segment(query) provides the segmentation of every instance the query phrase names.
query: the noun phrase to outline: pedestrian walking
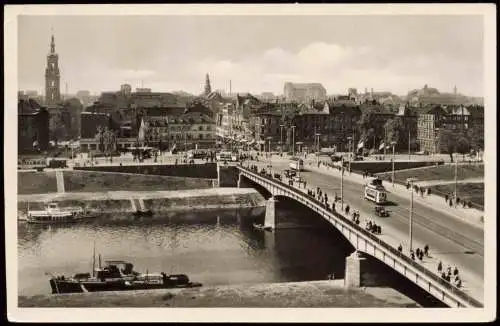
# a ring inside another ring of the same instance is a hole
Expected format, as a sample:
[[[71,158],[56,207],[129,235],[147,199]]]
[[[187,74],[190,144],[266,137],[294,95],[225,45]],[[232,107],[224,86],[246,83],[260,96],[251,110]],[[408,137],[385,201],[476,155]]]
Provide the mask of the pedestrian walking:
[[[410,255],[412,260],[415,260],[415,255],[412,251]]]
[[[447,193],[445,196],[445,201],[448,202],[449,200],[449,196]]]
[[[458,275],[459,272],[457,267],[455,267],[453,273],[454,276]]]
[[[399,252],[402,252],[402,248],[403,249],[401,244],[399,244],[398,248],[397,248]]]
[[[442,266],[443,268],[442,263],[443,262],[439,261],[437,269],[439,273],[440,272],[442,271]]]
[[[424,252],[425,256],[429,257],[427,256],[429,256],[428,252],[429,250],[429,246],[426,244],[424,247]]]
[[[420,256],[420,249],[418,248],[417,247],[416,252],[417,257]]]

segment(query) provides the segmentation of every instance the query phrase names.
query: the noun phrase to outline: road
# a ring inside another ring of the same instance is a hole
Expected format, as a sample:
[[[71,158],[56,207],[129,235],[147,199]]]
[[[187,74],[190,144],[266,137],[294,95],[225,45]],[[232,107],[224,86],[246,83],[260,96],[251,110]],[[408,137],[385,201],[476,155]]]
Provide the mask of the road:
[[[468,280],[467,292],[483,302],[484,280],[484,231],[432,208],[414,201],[413,212],[413,248],[420,247],[427,243],[430,247],[433,259],[425,261],[429,269],[436,271],[438,259],[442,261],[444,266],[457,266],[464,281]],[[390,192],[387,199],[392,202],[387,208],[390,212],[390,216],[385,218],[377,217],[373,214],[374,204],[365,200],[363,196],[363,186],[344,177],[343,186],[344,203],[348,203],[351,207],[360,211],[362,217],[373,219],[377,224],[381,225],[388,242],[401,243],[405,248],[409,248],[409,213],[410,201]],[[306,180],[306,187],[314,190],[319,187],[328,194],[330,203],[336,192],[340,197],[340,175],[331,175],[309,170],[306,162],[306,170],[299,175]],[[288,161],[276,157],[272,162],[272,173],[279,173],[288,168]],[[260,167],[268,166],[268,159],[264,161],[252,162]],[[361,218],[361,225],[365,224]],[[339,209],[339,202],[336,209]]]

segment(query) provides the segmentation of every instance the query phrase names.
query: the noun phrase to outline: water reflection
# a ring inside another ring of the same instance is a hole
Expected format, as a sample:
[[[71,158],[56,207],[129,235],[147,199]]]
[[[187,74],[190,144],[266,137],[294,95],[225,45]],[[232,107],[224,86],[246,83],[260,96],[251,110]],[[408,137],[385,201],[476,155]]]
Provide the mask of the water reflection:
[[[22,296],[49,293],[47,274],[72,274],[91,270],[93,244],[95,240],[97,252],[101,254],[103,260],[120,259],[132,261],[138,271],[164,271],[168,273],[187,273],[193,280],[208,284],[254,283],[324,279],[334,265],[343,270],[344,260],[349,250],[341,240],[332,238],[327,226],[314,229],[290,229],[278,230],[272,233],[254,229],[251,223],[264,221],[264,214],[256,215],[242,211],[226,211],[222,212],[193,212],[182,214],[167,214],[161,218],[150,219],[126,220],[119,216],[106,216],[87,223],[56,226],[32,225],[21,223],[18,229],[19,281],[19,291]],[[280,217],[285,223],[295,223],[306,216],[301,212],[298,217],[284,210]]]

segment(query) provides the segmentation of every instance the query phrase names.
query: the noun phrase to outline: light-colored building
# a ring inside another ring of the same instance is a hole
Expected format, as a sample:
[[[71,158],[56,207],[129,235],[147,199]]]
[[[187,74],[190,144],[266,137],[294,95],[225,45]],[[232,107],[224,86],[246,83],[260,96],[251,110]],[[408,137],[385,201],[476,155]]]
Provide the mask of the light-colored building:
[[[286,82],[284,88],[284,96],[287,101],[293,101],[301,103],[309,103],[313,101],[322,101],[326,100],[326,90],[321,83],[296,83]]]

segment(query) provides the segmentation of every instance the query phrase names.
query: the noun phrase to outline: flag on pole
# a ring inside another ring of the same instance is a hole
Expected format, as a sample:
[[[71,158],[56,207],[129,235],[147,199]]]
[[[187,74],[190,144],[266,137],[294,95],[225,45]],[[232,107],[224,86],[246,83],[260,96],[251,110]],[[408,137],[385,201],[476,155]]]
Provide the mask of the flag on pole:
[[[358,144],[357,148],[359,151],[359,149],[364,147],[364,142],[362,141],[361,140]]]
[[[379,150],[382,150],[385,146],[386,145],[382,142],[379,147]]]

